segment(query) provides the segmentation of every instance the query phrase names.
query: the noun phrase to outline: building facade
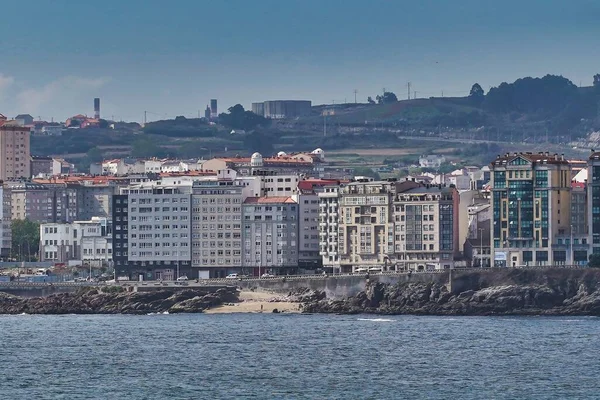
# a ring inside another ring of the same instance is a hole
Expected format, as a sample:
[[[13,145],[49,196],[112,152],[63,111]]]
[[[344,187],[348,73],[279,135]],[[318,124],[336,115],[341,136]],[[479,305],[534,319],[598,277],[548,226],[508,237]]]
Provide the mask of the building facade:
[[[242,204],[245,198],[245,190],[244,181],[222,177],[215,179],[195,182],[193,186],[192,205],[192,277],[207,278],[225,277],[228,273],[239,272],[242,266]]]
[[[22,126],[14,125],[8,122],[0,126],[0,181],[28,178],[31,176],[30,161],[30,128]]]
[[[107,266],[112,260],[112,252],[111,227],[108,219],[95,217],[88,221],[76,221],[72,223],[46,223],[40,225],[40,261],[52,261],[58,263],[67,263],[71,261],[77,261],[81,264],[93,265],[98,267]]]
[[[388,249],[393,247],[394,256],[390,258],[390,262],[398,264],[405,270],[414,271],[445,269],[452,268],[460,247],[459,239],[459,193],[455,187],[444,187],[440,185],[421,185],[421,186],[400,191],[393,197],[393,238],[389,234],[388,243]]]
[[[319,245],[320,251],[319,253],[322,258],[322,266],[334,273],[340,270],[340,256],[338,243],[339,213],[341,194],[341,185],[333,185],[324,188],[318,195],[319,201]]]
[[[338,248],[342,273],[362,268],[380,268],[388,262],[390,255],[394,253],[393,242],[393,235],[394,229],[392,215],[392,206],[395,189],[395,183],[382,181],[372,182],[359,181],[350,183],[342,188],[339,207]]]
[[[134,276],[144,275],[144,279],[162,279],[171,280],[190,273],[191,257],[191,186],[164,186],[151,182],[133,185],[121,189],[121,194],[127,194],[127,215],[128,223],[127,234],[122,229],[119,233],[115,225],[115,239],[119,239],[116,235],[127,235],[127,261],[130,271],[135,271]],[[121,204],[121,209],[126,206]]]
[[[249,197],[244,202],[242,210],[243,236],[243,267],[246,272],[255,276],[260,276],[264,272],[269,272],[277,275],[297,272],[298,264],[298,204],[290,197]]]
[[[5,190],[4,187],[3,182],[0,181],[0,199],[2,200],[2,204],[0,208],[0,259],[7,259],[10,255],[12,244],[12,238],[11,223],[12,219],[11,214],[11,197],[10,190]]]
[[[492,257],[496,266],[542,266],[561,265],[573,263],[572,256],[568,256],[569,246],[565,246],[565,240],[571,240],[571,165],[561,155],[545,153],[509,153],[499,157],[491,164],[492,210]]]

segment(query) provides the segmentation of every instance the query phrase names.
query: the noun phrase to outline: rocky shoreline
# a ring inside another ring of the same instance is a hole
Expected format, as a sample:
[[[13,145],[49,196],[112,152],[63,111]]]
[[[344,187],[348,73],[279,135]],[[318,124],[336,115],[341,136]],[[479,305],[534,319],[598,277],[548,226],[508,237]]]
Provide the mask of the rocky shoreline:
[[[200,313],[210,308],[238,301],[238,293],[223,288],[213,292],[201,289],[190,289],[177,291],[167,290],[161,290],[149,292],[125,292],[116,287],[105,291],[94,288],[86,288],[74,293],[59,293],[44,297],[26,298],[15,296],[0,292],[0,314],[135,314],[166,313]]]
[[[501,315],[537,315],[560,316],[568,315],[591,316],[600,316],[600,286],[596,281],[566,280],[558,283],[526,284],[512,284],[488,286],[462,291],[458,293],[451,293],[446,286],[438,283],[421,283],[417,282],[401,283],[393,285],[372,281],[367,282],[366,289],[355,296],[337,300],[317,298],[308,300],[302,304],[302,312],[307,313],[325,313],[354,314],[363,313],[393,315],[407,314],[422,315],[451,315],[474,316]]]

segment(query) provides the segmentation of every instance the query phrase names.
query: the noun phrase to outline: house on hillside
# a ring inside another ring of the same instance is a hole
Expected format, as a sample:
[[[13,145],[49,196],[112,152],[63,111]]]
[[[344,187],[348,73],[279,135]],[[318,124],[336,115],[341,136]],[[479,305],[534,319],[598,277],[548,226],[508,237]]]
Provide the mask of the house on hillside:
[[[17,123],[19,125],[23,126],[28,125],[32,125],[34,120],[33,116],[29,114],[18,114],[14,119]]]
[[[439,168],[446,160],[444,156],[438,155],[423,155],[419,157],[419,166],[422,168]]]

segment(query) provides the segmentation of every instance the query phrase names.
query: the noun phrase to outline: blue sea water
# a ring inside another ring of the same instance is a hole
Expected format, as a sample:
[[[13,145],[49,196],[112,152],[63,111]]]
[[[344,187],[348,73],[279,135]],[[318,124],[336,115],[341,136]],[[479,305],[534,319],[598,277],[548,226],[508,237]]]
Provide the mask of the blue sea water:
[[[600,371],[600,318],[556,318],[432,317],[396,316],[392,317],[313,315],[250,314],[196,315],[109,316],[0,316],[0,399],[353,399],[600,399],[598,375]]]

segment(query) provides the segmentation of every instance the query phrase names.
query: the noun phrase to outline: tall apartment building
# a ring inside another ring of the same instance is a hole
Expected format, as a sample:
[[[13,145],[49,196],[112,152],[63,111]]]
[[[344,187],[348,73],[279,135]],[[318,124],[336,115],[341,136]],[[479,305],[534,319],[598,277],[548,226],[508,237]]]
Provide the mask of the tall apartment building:
[[[128,260],[129,252],[129,239],[128,194],[115,194],[112,199],[112,218],[113,228],[112,233],[113,263],[117,276],[132,276],[132,268],[130,268]]]
[[[95,216],[111,218],[112,214],[112,197],[118,192],[120,188],[117,184],[108,182],[109,183],[99,184],[83,181],[76,184],[69,184],[68,188],[76,190],[77,196],[73,201],[76,206],[77,218],[83,220],[90,219]]]
[[[338,242],[339,214],[339,209],[342,189],[340,185],[325,187],[324,190],[318,193],[319,203],[319,253],[322,258],[322,264],[324,268],[330,269],[334,273],[340,270],[340,256]]]
[[[388,237],[388,250],[393,246],[394,257],[389,256],[389,261],[406,270],[412,270],[416,271],[452,268],[460,247],[459,239],[459,193],[455,187],[443,187],[439,185],[424,185],[399,191],[393,198],[393,239]]]
[[[565,240],[570,242],[571,232],[571,166],[565,158],[557,154],[541,153],[508,153],[499,157],[491,163],[492,211],[492,258],[496,266],[509,266],[513,267],[529,265],[547,266],[573,263],[572,256],[568,256],[569,246],[565,246]]]
[[[5,259],[9,257],[12,245],[11,216],[11,197],[10,190],[5,190],[2,180],[0,183],[0,199],[2,203],[0,210],[0,258]]]
[[[30,161],[30,127],[18,126],[8,122],[0,126],[0,180],[8,180],[28,178],[31,176]]]
[[[121,195],[114,197],[113,221],[114,259],[119,275],[124,270],[131,277],[138,277],[142,275],[144,279],[162,279],[169,280],[176,279],[178,271],[180,276],[190,274],[191,256],[191,186],[165,186],[156,181],[129,186],[121,189]]]
[[[588,224],[589,230],[588,240],[591,245],[591,254],[600,254],[600,152],[595,152],[588,158],[588,170],[587,193]]]
[[[252,275],[258,276],[264,272],[270,272],[276,274],[296,273],[298,265],[298,204],[290,197],[249,197],[244,202],[242,211],[243,219],[243,266],[246,271],[250,270]]]
[[[60,222],[72,222],[78,219],[76,209],[70,206],[75,201],[76,195],[75,189],[69,188],[64,184],[41,184],[24,181],[20,182],[5,182],[5,187],[10,191],[11,197],[11,216],[13,220],[22,219],[28,219],[39,223]]]
[[[392,218],[392,204],[397,182],[371,181],[360,181],[351,183],[341,188],[341,196],[339,208],[338,248],[342,272],[350,271],[354,268],[367,267],[380,267],[388,262],[390,257],[394,253],[393,240],[394,225]]]
[[[221,174],[220,178],[194,182],[192,198],[192,277],[207,278],[225,277],[229,272],[239,272],[242,265],[242,204],[246,196],[248,188],[243,180],[227,178]]]
[[[311,190],[309,191],[302,191],[297,195],[292,197],[298,204],[298,260],[298,264],[300,268],[313,270],[322,266],[322,262],[319,245],[320,241],[319,232],[319,199],[318,194]]]
[[[328,207],[324,204],[322,209],[320,202],[326,198],[320,198],[320,194],[331,188],[338,188],[342,182],[338,180],[329,180],[309,178],[301,180],[298,184],[298,195],[291,196],[299,204],[299,238],[298,247],[299,267],[305,270],[314,270],[323,266],[323,258],[321,252],[321,234],[319,224],[322,222],[327,224],[328,216]],[[328,264],[328,269],[332,266]],[[337,233],[337,224],[335,228]],[[325,238],[325,232],[322,237]]]

